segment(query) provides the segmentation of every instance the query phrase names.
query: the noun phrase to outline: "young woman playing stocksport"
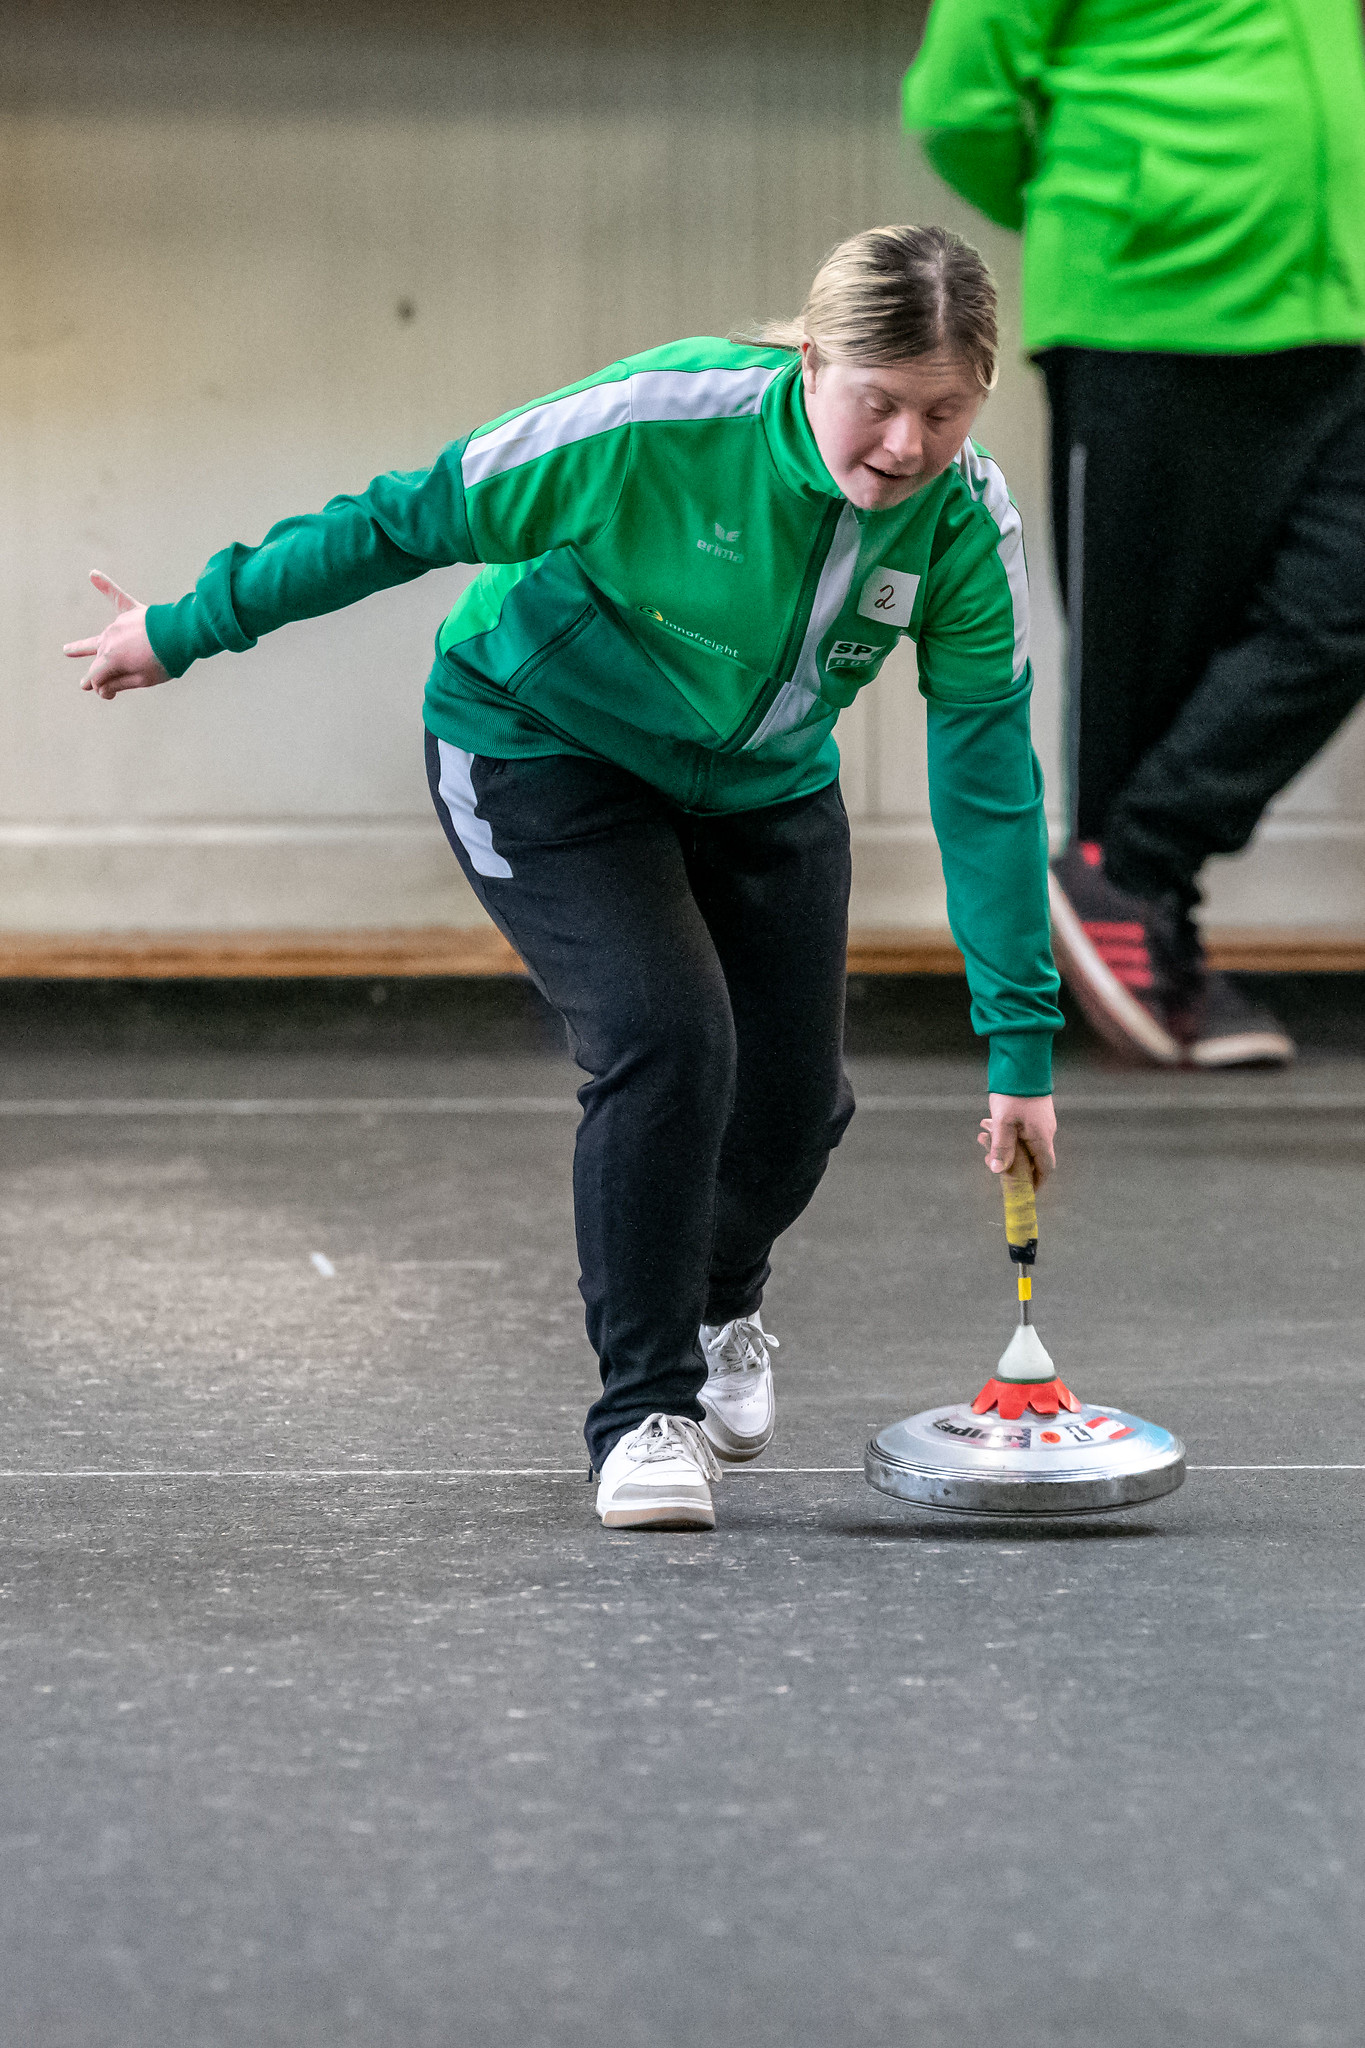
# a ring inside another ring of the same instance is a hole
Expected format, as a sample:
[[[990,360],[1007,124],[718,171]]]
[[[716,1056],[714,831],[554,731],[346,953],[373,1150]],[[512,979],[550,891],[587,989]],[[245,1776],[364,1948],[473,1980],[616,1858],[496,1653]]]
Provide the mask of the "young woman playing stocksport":
[[[774,1240],[805,1210],[855,1106],[841,1062],[850,853],[832,726],[903,635],[915,641],[927,719],[931,808],[978,1034],[989,1038],[987,1163],[1000,1172],[1023,1143],[1039,1179],[1052,1168],[1051,1037],[1061,1024],[1049,940],[1042,782],[1030,742],[1026,576],[1019,518],[998,467],[968,436],[996,371],[995,289],[977,252],[941,228],[894,226],[854,235],[821,265],[800,318],[751,343],[700,337],[649,350],[456,439],[426,471],[395,473],[213,556],[191,595],[146,608],[97,575],[118,611],[104,631],[65,650],[91,662],[83,686],[104,698],[183,675],[193,662],[452,563],[484,564],[439,630],[425,709],[427,767],[437,815],[466,878],[565,1023],[584,1082],[573,1177],[582,1295],[603,1386],[585,1427],[602,1521],[610,1526],[714,1527],[713,1480],[766,1448],[775,1424],[769,1344],[759,1313]]]

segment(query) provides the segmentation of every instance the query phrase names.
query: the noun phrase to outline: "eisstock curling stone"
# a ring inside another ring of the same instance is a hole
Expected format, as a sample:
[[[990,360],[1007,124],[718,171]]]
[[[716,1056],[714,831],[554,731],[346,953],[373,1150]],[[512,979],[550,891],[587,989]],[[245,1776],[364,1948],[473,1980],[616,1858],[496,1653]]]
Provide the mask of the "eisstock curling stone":
[[[979,1515],[1070,1516],[1125,1508],[1155,1499],[1179,1487],[1185,1477],[1184,1446],[1171,1432],[1117,1408],[1082,1403],[1062,1381],[1032,1322],[1032,1273],[1038,1241],[1035,1195],[1028,1156],[1020,1145],[1011,1171],[1002,1176],[1007,1240],[1017,1277],[1020,1322],[993,1375],[971,1404],[931,1409],[886,1427],[867,1444],[864,1468],[869,1484],[888,1494],[927,1508]]]

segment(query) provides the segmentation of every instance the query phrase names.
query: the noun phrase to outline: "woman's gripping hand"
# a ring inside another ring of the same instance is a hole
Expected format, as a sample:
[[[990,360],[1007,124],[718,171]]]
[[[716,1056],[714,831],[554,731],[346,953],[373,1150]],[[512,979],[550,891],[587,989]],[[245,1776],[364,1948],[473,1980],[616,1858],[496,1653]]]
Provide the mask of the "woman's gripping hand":
[[[992,1093],[988,1096],[990,1113],[981,1123],[978,1141],[986,1150],[986,1163],[992,1172],[998,1174],[1008,1171],[1014,1160],[1016,1149],[1021,1144],[1029,1156],[1035,1188],[1041,1185],[1056,1167],[1054,1145],[1056,1117],[1052,1096],[1026,1097]]]
[[[111,702],[121,691],[154,686],[167,680],[167,673],[153,651],[145,629],[146,608],[101,572],[91,571],[90,582],[115,604],[115,617],[98,636],[65,644],[63,651],[69,659],[93,658],[80,686]]]

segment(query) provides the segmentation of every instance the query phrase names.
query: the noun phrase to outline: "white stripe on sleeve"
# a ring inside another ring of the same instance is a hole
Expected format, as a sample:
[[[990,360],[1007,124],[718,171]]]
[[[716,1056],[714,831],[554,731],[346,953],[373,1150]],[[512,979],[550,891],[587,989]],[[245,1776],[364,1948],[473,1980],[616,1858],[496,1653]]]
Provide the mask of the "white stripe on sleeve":
[[[963,446],[960,459],[965,479],[973,496],[982,499],[1000,534],[997,551],[1008,582],[1013,609],[1014,633],[1013,681],[1019,681],[1029,660],[1029,597],[1021,517],[1011,501],[1003,474],[996,463],[967,442]]]
[[[717,368],[694,372],[639,372],[631,377],[631,418],[637,422],[748,417],[758,413],[764,392],[781,370],[766,364],[733,369]]]
[[[767,387],[780,372],[780,366],[752,365],[734,369],[715,368],[699,371],[643,371],[626,378],[593,385],[529,409],[489,431],[477,433],[467,442],[461,466],[466,489],[570,444],[630,423],[735,418],[756,415]]]
[[[630,379],[621,379],[587,388],[535,407],[486,432],[475,435],[466,445],[461,466],[466,489],[576,441],[629,423],[630,415]]]

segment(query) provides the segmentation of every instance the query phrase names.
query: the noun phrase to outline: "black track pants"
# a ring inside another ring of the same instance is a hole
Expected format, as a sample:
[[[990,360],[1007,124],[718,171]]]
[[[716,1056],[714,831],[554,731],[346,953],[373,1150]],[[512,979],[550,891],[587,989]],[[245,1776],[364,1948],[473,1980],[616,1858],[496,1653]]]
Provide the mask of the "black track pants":
[[[1054,535],[1069,620],[1073,822],[1081,838],[1102,840],[1111,879],[1141,896],[1197,899],[1196,875],[1207,856],[1243,848],[1270,800],[1315,755],[1365,693],[1365,358],[1359,348],[1322,347],[1235,358],[1112,352],[1067,347],[1041,354],[1051,408]]]
[[[470,755],[427,736],[428,777],[442,824],[468,881],[567,1024],[574,1057],[586,1073],[574,1168],[576,1230],[588,1335],[599,1360],[603,1387],[584,1432],[596,1468],[618,1438],[655,1410],[701,1420],[698,1326],[753,1312],[761,1302],[773,1239],[804,1211],[854,1108],[841,1060],[850,857],[847,819],[837,785],[791,803],[722,817],[684,814],[638,778],[607,763],[567,755],[519,762]]]

